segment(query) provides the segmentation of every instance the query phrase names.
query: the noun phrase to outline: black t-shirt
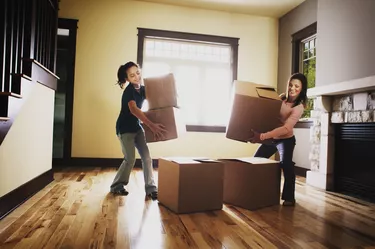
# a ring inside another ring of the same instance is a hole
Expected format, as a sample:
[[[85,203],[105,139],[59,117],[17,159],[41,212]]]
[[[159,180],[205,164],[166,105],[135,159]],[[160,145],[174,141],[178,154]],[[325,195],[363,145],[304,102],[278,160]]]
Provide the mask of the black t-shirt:
[[[128,84],[128,85],[123,92],[122,99],[121,110],[118,118],[116,124],[116,134],[131,133],[135,133],[141,129],[140,120],[135,116],[131,113],[129,108],[128,103],[133,100],[136,102],[137,107],[141,109],[145,98],[145,86],[141,86],[139,93],[134,87],[133,84]]]

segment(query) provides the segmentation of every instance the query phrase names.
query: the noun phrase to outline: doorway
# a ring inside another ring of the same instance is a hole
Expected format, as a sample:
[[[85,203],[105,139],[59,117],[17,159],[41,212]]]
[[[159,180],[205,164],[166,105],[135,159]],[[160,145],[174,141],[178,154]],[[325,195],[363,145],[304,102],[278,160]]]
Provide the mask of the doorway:
[[[56,73],[60,78],[58,81],[57,89],[55,93],[54,120],[53,149],[53,165],[57,165],[66,164],[71,157],[72,131],[73,106],[74,88],[75,57],[76,51],[76,46],[77,28],[78,20],[58,18],[57,46],[56,67]]]

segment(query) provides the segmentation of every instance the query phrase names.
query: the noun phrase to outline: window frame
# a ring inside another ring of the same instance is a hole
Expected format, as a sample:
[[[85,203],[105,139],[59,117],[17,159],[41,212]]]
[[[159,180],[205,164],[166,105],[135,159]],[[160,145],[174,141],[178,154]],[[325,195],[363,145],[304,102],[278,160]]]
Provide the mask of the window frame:
[[[300,72],[300,66],[302,58],[301,57],[301,49],[300,45],[302,41],[312,36],[317,35],[317,22],[314,23],[297,32],[293,34],[292,35],[292,61],[291,74],[295,73]],[[309,128],[313,125],[313,121],[309,120],[305,121],[298,121],[295,127],[296,128]]]
[[[143,28],[138,28],[138,41],[137,58],[137,62],[142,69],[143,62],[144,42],[145,38],[150,37],[166,38],[175,39],[179,39],[189,41],[195,41],[222,44],[230,45],[231,49],[232,57],[231,65],[232,69],[232,85],[235,79],[237,81],[238,63],[238,52],[239,38],[227,37],[202,34],[191,33],[175,31],[160,30]],[[226,126],[218,126],[196,125],[186,125],[186,130],[189,132],[209,132],[226,133]]]

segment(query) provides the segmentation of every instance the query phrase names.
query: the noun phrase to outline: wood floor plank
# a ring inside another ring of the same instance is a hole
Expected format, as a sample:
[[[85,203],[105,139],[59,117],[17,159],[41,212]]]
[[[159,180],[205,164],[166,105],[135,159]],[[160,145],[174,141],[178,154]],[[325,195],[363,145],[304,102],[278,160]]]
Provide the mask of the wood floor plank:
[[[289,244],[292,248],[300,248],[300,246],[294,242],[295,241],[289,239],[288,237],[282,236],[279,234],[274,234],[271,229],[271,231],[268,230],[273,228],[269,227],[268,229],[260,226],[255,222],[251,219],[246,216],[246,215],[239,211],[241,209],[232,206],[232,207],[228,208],[239,217],[256,233],[257,233],[263,237],[264,237],[274,245],[278,248],[289,248]]]
[[[108,192],[116,173],[116,168],[96,168],[66,168],[56,169],[55,180],[28,200],[2,220],[0,220],[0,248],[115,248],[130,248],[135,249],[152,248],[159,249],[170,248],[174,249],[195,248],[265,248],[269,249],[282,248],[309,248],[313,249],[330,248],[375,248],[375,204],[340,194],[317,189],[306,184],[305,178],[297,177],[296,192],[297,203],[295,207],[274,206],[251,211],[231,205],[224,205],[222,210],[178,215],[157,202],[149,199],[145,195],[143,171],[136,169],[132,170],[128,187],[129,196],[116,196]],[[156,182],[158,173],[156,169],[155,174]]]
[[[35,220],[39,219],[43,214],[43,213],[47,211],[47,207],[52,204],[54,200],[52,199],[51,199],[54,194],[60,187],[59,185],[55,185],[46,195],[37,202],[30,208],[18,219],[8,227],[5,231],[0,234],[0,245],[4,244],[7,239],[14,237],[18,235],[14,235],[20,228],[24,227],[24,229],[23,230],[18,232],[18,233],[22,232],[24,234],[27,229],[32,225],[31,221],[28,220],[31,219]]]
[[[117,238],[118,218],[118,208],[119,210],[118,200],[115,196],[111,195],[109,195],[107,200],[108,204],[108,213],[106,217],[105,218],[106,226],[104,239],[102,248],[106,248],[110,249],[112,248],[116,248]]]
[[[74,202],[76,201],[76,198],[79,198],[79,190],[76,191],[70,194],[68,190],[67,193],[64,197],[66,197],[63,199],[64,203],[61,206],[55,213],[55,214],[50,220],[49,224],[42,231],[42,235],[38,237],[38,240],[34,242],[33,246],[30,248],[36,249],[40,248],[44,248],[49,241],[52,237],[56,230],[60,225],[62,221],[72,207]]]
[[[26,222],[19,230],[6,240],[5,244],[16,244],[24,239],[35,238],[34,233],[40,234],[44,229],[45,227],[49,226],[50,222],[52,218],[60,208],[63,203],[65,202],[64,193],[67,187],[65,186],[60,186],[59,190],[57,190],[53,196],[48,200],[51,202],[46,202],[46,204],[39,209],[37,213]]]
[[[116,248],[130,248],[130,239],[128,227],[127,218],[126,220],[127,214],[125,208],[125,197],[120,196],[122,197],[116,197],[119,206],[118,209],[118,225],[116,233],[117,242],[116,243]]]
[[[0,233],[4,232],[14,221],[18,220],[21,216],[25,214],[27,210],[31,208],[34,205],[47,193],[58,183],[54,182],[53,182],[49,184],[43,189],[34,195],[29,199],[25,202],[23,203],[17,208],[4,218],[1,220],[0,225]]]

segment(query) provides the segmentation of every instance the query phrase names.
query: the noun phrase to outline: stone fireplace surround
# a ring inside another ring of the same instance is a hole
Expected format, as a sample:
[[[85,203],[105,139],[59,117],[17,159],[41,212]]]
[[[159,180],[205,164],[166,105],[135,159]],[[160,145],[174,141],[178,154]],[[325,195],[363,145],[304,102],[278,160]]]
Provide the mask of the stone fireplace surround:
[[[307,184],[326,190],[333,190],[333,178],[335,147],[334,143],[335,139],[333,123],[358,123],[375,122],[375,76],[363,78],[312,88],[308,90],[308,96],[314,98],[314,110],[310,112],[313,120],[313,125],[310,129],[310,141],[311,147],[309,157],[311,165],[311,169],[307,172],[306,179]]]

